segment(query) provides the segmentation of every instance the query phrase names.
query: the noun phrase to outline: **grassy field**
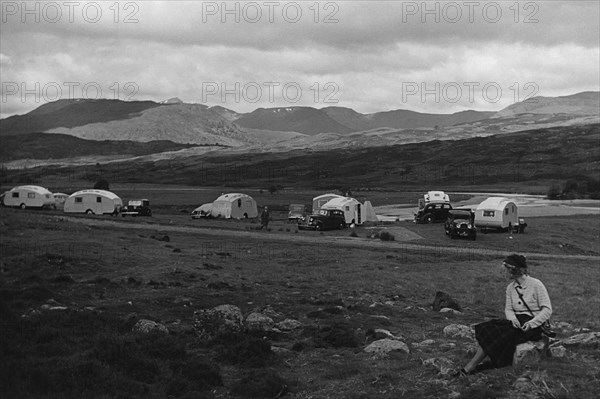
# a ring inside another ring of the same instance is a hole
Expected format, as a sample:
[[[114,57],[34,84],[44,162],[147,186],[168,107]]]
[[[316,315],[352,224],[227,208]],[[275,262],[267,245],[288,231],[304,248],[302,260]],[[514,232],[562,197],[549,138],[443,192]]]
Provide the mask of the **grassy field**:
[[[594,398],[600,389],[600,359],[597,347],[569,347],[566,358],[544,358],[538,363],[487,371],[462,380],[452,379],[430,364],[433,358],[457,368],[468,360],[473,340],[445,337],[443,327],[453,323],[470,325],[492,317],[502,317],[505,281],[500,271],[503,254],[516,251],[528,254],[531,274],[546,283],[555,309],[554,322],[571,323],[558,331],[561,339],[583,328],[600,331],[600,270],[598,266],[600,227],[597,216],[530,218],[526,235],[481,234],[476,242],[448,240],[439,225],[417,225],[405,222],[359,227],[352,238],[349,230],[319,233],[300,231],[284,221],[284,206],[301,198],[312,198],[312,192],[253,193],[259,203],[279,208],[269,231],[256,231],[256,221],[190,220],[189,207],[214,199],[214,190],[189,190],[189,197],[166,193],[154,198],[154,218],[66,217],[60,212],[0,209],[1,255],[0,294],[1,331],[0,396],[8,398],[349,398]],[[194,312],[225,304],[237,305],[245,316],[255,311],[271,314],[276,321],[289,318],[302,322],[302,328],[289,332],[258,333],[247,331],[202,338],[193,327]],[[381,328],[403,338],[411,353],[395,352],[386,357],[375,357],[362,350],[373,340],[372,331]],[[461,315],[444,314],[430,310],[436,291],[447,291],[464,308]],[[132,332],[133,325],[142,318],[164,323],[170,333],[142,334]],[[372,192],[374,202],[413,203],[416,193]],[[422,239],[383,241],[368,237],[381,229],[414,234]],[[151,196],[140,186],[114,188],[125,198]],[[528,377],[527,389],[519,391],[514,382]]]

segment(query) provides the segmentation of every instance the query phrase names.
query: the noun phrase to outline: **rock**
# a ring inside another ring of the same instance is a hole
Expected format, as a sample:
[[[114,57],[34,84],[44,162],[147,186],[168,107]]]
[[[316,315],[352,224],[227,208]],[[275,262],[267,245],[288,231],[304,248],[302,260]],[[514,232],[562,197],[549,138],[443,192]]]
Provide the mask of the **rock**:
[[[554,346],[556,347],[551,347],[549,348],[551,356],[554,357],[558,358],[562,358],[566,357],[566,348],[563,346]]]
[[[247,316],[246,321],[246,325],[250,330],[259,331],[271,331],[274,326],[274,322],[271,318],[260,313],[253,312]]]
[[[462,312],[455,309],[450,308],[446,307],[441,309],[440,308],[440,313],[449,313],[458,314],[462,314]]]
[[[169,333],[168,329],[163,324],[155,322],[151,320],[145,319],[141,319],[133,326],[132,330],[133,332],[142,333],[146,334],[152,332],[159,332],[167,334]]]
[[[434,344],[436,342],[432,339],[428,339],[418,343],[413,343],[413,346],[418,347],[424,347],[429,346]]]
[[[546,351],[546,346],[545,342],[541,341],[534,342],[530,341],[517,345],[513,358],[513,364],[528,364],[535,363],[539,362],[541,358],[545,355]]]
[[[451,324],[446,326],[443,330],[444,335],[449,337],[456,338],[466,338],[473,339],[475,334],[474,335],[474,330],[470,327],[465,325],[457,324]]]
[[[298,329],[302,327],[302,323],[296,320],[292,319],[287,319],[275,324],[276,328],[282,331],[290,331]]]
[[[446,343],[442,343],[439,348],[445,351],[447,351],[456,348],[456,344],[455,343],[447,342]]]
[[[566,338],[559,342],[562,344],[565,345],[574,345],[591,346],[600,344],[600,332],[591,332],[587,333],[579,334]]]
[[[515,381],[514,386],[514,388],[520,391],[527,391],[531,389],[532,385],[531,380],[527,377],[520,377]]]
[[[433,304],[433,311],[439,311],[443,308],[450,308],[458,311],[462,311],[460,305],[448,294],[442,291],[438,291],[435,296]]]
[[[367,331],[367,335],[371,337],[376,340],[386,339],[399,340],[403,340],[403,337],[394,336],[390,331],[383,329],[375,329],[373,330],[371,329]]]
[[[450,359],[443,357],[434,358],[426,359],[423,363],[424,366],[432,366],[438,369],[442,376],[447,376],[451,374],[455,371],[455,365]]]
[[[231,305],[221,305],[212,309],[196,311],[195,313],[194,328],[200,336],[202,338],[209,339],[223,333],[230,333],[242,331],[243,326],[243,316],[241,311],[237,306]]]
[[[404,342],[392,339],[382,339],[372,342],[371,344],[364,348],[365,352],[383,356],[387,354],[392,351],[403,351],[408,354],[410,351],[408,347]]]

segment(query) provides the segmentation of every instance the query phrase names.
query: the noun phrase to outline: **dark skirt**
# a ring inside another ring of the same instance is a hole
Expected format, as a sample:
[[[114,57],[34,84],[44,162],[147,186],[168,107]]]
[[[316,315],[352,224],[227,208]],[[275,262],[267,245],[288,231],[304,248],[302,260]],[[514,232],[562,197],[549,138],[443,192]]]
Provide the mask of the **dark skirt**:
[[[504,367],[512,364],[515,350],[518,344],[529,341],[538,341],[542,338],[540,327],[525,332],[519,329],[514,328],[509,320],[494,319],[489,321],[481,323],[475,326],[475,333],[477,341],[485,353],[489,356],[494,367]],[[531,316],[523,315],[516,315],[521,325],[532,318]]]

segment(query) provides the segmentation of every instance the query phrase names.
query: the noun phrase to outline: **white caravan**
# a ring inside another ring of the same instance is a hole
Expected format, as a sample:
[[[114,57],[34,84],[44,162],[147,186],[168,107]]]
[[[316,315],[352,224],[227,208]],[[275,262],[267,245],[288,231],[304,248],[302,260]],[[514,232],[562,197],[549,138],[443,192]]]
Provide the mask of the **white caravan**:
[[[19,207],[22,209],[31,208],[53,207],[55,203],[54,197],[50,191],[43,187],[32,185],[26,185],[22,186],[18,186],[4,193],[3,204],[9,207]]]
[[[519,225],[518,214],[518,210],[515,203],[504,197],[489,197],[478,205],[475,211],[475,225],[480,228],[512,229],[512,227]]]
[[[69,213],[104,214],[118,214],[123,205],[122,200],[115,194],[109,191],[96,189],[89,189],[75,192],[66,199],[64,205],[64,212]]]
[[[319,209],[320,210],[322,206],[332,199],[337,198],[346,198],[342,196],[337,194],[329,193],[327,194],[323,194],[313,198],[312,214],[317,214]]]
[[[364,218],[362,212],[362,204],[357,200],[353,198],[349,197],[341,197],[337,198],[334,198],[330,200],[321,207],[321,209],[334,209],[341,210],[344,214],[345,220],[348,225],[353,223],[359,225],[364,222]]]
[[[243,218],[256,218],[258,215],[257,205],[255,200],[251,197],[245,194],[237,193],[230,193],[219,196],[212,204],[212,208],[211,212],[213,217],[234,218],[240,219]]]

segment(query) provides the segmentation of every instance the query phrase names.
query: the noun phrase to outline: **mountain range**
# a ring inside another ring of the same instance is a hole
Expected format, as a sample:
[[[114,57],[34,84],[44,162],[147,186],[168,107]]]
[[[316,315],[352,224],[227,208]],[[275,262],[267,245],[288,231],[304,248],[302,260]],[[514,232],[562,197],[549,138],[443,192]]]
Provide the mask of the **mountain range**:
[[[497,112],[465,111],[449,114],[420,113],[408,110],[396,110],[365,114],[343,107],[314,108],[298,106],[292,107],[260,108],[248,113],[239,113],[221,106],[211,106],[184,103],[176,97],[160,102],[95,99],[60,100],[45,104],[24,115],[17,115],[0,120],[0,133],[2,137],[52,133],[52,137],[65,142],[59,135],[66,135],[92,141],[129,142],[147,143],[152,142],[198,145],[208,146],[217,145],[219,150],[242,152],[287,151],[293,149],[310,149],[355,148],[436,140],[465,139],[546,127],[598,123],[600,119],[600,92],[582,92],[570,96],[554,97],[536,97],[513,104]],[[2,152],[3,161],[16,159],[9,147]],[[19,140],[3,140],[3,145],[18,146]],[[29,143],[41,142],[39,135],[27,138]],[[128,144],[122,154],[133,155],[132,146]],[[49,150],[46,158],[62,158]],[[44,145],[53,148],[49,137],[45,137]],[[173,151],[175,146],[164,146],[165,151]],[[85,154],[89,154],[90,146],[85,144]],[[71,155],[77,156],[76,146]],[[159,152],[161,144],[153,147]]]

